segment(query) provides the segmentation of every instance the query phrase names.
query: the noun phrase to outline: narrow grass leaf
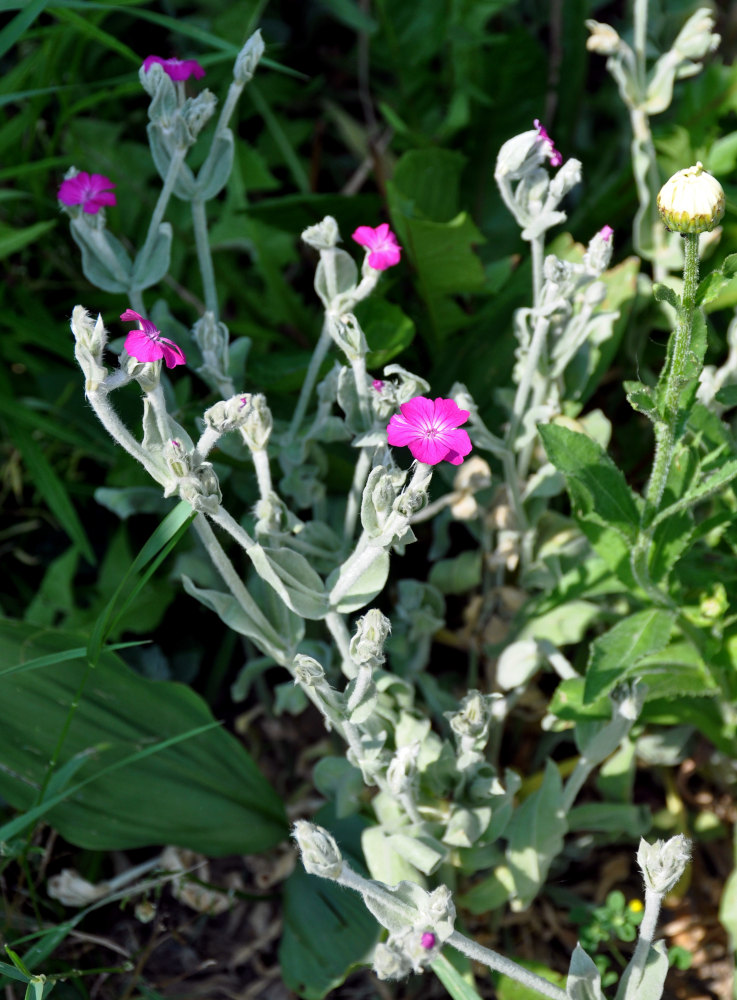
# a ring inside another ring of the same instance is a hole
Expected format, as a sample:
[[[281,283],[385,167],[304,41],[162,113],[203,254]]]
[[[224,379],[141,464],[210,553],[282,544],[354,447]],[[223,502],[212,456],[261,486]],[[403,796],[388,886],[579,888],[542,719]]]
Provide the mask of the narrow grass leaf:
[[[47,5],[48,0],[31,0],[0,32],[0,59],[12,48]]]
[[[70,539],[78,548],[88,562],[95,566],[96,559],[90,542],[74,507],[62,482],[41,450],[27,431],[16,423],[11,423],[10,427],[11,437],[20,452],[34,483],[46,503]]]

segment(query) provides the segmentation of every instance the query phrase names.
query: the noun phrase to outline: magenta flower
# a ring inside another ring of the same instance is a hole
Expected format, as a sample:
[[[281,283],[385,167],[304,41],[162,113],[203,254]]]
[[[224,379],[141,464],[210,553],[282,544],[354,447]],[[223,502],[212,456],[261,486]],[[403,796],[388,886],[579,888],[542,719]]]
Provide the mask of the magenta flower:
[[[614,233],[614,231],[612,227],[608,225],[604,225],[598,234],[604,242],[608,243],[611,239]]]
[[[184,353],[174,342],[164,337],[154,324],[133,310],[129,308],[119,318],[124,321],[135,321],[140,323],[140,328],[132,330],[127,335],[124,346],[127,353],[137,361],[142,363],[155,361],[164,358],[167,368],[172,368],[180,364],[184,364],[186,360]]]
[[[371,251],[368,256],[368,262],[371,267],[377,270],[384,270],[399,263],[402,248],[398,245],[395,234],[391,231],[389,225],[384,223],[374,229],[368,226],[359,226],[352,235],[353,240]]]
[[[107,189],[115,187],[114,183],[104,175],[80,171],[74,176],[63,181],[58,190],[58,199],[65,205],[69,206],[82,204],[84,213],[95,214],[104,206],[111,206],[116,204],[116,195]]]
[[[154,55],[150,55],[144,60],[143,67],[144,71],[148,72],[152,64],[156,63],[162,66],[167,75],[174,81],[184,81],[193,75],[197,80],[205,76],[205,69],[194,59],[185,60],[180,60],[176,58],[162,59],[164,58]]]
[[[535,119],[533,123],[538,133],[538,139],[545,147],[545,152],[552,166],[557,167],[561,165],[563,161],[562,154],[556,149],[554,144],[545,127],[541,124],[539,120]]]
[[[457,428],[469,418],[469,411],[461,410],[452,399],[439,398],[432,400],[418,395],[400,406],[401,415],[393,415],[387,428],[387,439],[389,444],[395,446],[408,446],[413,457],[420,462],[432,465],[445,461],[458,466],[473,447],[466,431]]]
[[[425,950],[430,950],[434,947],[436,943],[436,939],[435,935],[431,932],[424,932],[421,937],[421,945]]]
[[[372,381],[372,387],[377,393],[381,393],[383,389],[384,384],[383,380],[377,378]]]

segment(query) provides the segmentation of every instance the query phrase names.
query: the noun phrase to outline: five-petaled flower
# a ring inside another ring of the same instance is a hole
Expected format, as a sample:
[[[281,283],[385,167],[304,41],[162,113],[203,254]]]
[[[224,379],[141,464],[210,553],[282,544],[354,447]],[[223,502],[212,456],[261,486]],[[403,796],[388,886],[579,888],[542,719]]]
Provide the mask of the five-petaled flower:
[[[439,398],[432,400],[423,396],[417,396],[400,406],[401,415],[395,414],[391,419],[387,428],[387,439],[389,444],[395,446],[408,446],[412,455],[417,461],[432,465],[445,461],[459,466],[472,447],[468,433],[458,427],[469,418],[469,411],[460,409],[452,399]]]
[[[384,223],[375,228],[367,226],[359,226],[352,235],[353,240],[370,251],[368,255],[368,262],[371,267],[377,270],[384,270],[400,262],[401,248],[398,244],[395,234],[391,231],[388,224]]]
[[[556,148],[544,125],[541,124],[540,120],[535,119],[533,123],[538,135],[538,140],[544,145],[546,154],[552,167],[559,167],[563,161],[562,155]]]
[[[205,69],[194,59],[182,60],[175,58],[163,59],[162,57],[154,55],[150,55],[144,60],[143,67],[144,71],[148,72],[152,64],[159,64],[173,81],[183,81],[194,75],[196,80],[205,76]]]
[[[104,175],[98,174],[91,174],[81,171],[61,182],[58,192],[58,198],[65,206],[82,205],[84,213],[95,214],[104,206],[111,206],[116,204],[116,195],[108,189],[115,187],[114,183]]]
[[[186,360],[184,353],[174,342],[163,336],[154,323],[129,308],[119,318],[124,321],[135,321],[139,323],[140,327],[129,332],[126,338],[124,346],[127,353],[137,361],[143,363],[156,361],[163,358],[168,369],[180,364],[184,364]]]

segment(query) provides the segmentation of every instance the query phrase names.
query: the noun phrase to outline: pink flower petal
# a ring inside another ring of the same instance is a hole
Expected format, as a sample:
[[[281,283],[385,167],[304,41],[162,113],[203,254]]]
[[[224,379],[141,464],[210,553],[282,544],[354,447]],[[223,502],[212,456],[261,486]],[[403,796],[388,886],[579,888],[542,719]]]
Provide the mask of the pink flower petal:
[[[180,60],[175,58],[165,59],[154,55],[150,55],[144,60],[143,67],[144,71],[148,72],[152,64],[157,64],[161,65],[164,71],[173,81],[182,81],[187,80],[191,75],[198,79],[205,77],[205,69],[195,60]]]
[[[170,369],[178,365],[186,363],[186,358],[182,350],[173,342],[167,338],[162,337],[159,342],[166,367]]]
[[[415,425],[402,416],[396,414],[392,416],[387,427],[387,440],[390,445],[400,447],[408,446],[413,441],[421,436]]]
[[[444,460],[454,465],[461,465],[465,456],[469,454],[472,449],[472,444],[469,436],[465,430],[457,429],[452,432],[453,436],[451,447],[446,455]]]
[[[82,204],[84,213],[91,214],[96,214],[104,205],[116,205],[116,195],[106,189],[115,187],[114,183],[104,175],[98,174],[91,175],[84,171],[80,171],[74,177],[64,180],[58,190],[58,199],[67,206]]]
[[[452,428],[457,427],[467,421],[471,412],[459,408],[453,399],[445,398],[439,398],[435,400],[435,416],[437,420],[441,421],[444,427]]]
[[[421,437],[410,443],[409,448],[411,453],[416,460],[427,464],[434,465],[444,460],[449,450],[448,446],[439,439],[430,437]]]
[[[152,362],[163,358],[163,351],[161,346],[157,341],[153,340],[142,329],[134,329],[128,333],[124,345],[126,352],[137,361],[143,363]]]
[[[361,226],[356,229],[352,235],[352,239],[360,245],[370,248],[374,248],[376,244],[376,234],[375,230],[367,226]]]
[[[375,250],[370,253],[368,257],[368,262],[371,267],[377,270],[384,270],[399,263],[400,259],[400,248],[387,246],[379,250]]]

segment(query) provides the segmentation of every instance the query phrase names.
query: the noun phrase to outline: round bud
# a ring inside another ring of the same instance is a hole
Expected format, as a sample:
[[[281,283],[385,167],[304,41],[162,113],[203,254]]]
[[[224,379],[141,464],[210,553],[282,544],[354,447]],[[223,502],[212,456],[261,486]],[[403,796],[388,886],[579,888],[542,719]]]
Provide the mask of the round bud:
[[[657,206],[661,217],[668,229],[675,232],[696,234],[713,230],[723,218],[725,210],[725,195],[721,184],[698,163],[695,166],[678,171],[662,187],[657,198]]]

